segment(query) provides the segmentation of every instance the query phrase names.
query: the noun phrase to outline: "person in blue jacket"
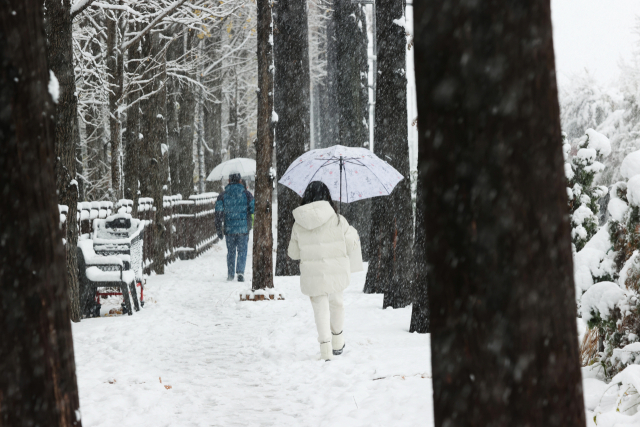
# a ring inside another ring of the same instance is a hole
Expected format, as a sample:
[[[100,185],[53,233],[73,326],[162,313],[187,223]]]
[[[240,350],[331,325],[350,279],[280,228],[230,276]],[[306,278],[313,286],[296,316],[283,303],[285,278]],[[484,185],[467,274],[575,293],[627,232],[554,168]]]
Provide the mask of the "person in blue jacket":
[[[236,273],[239,282],[243,282],[248,246],[249,233],[252,227],[254,210],[254,197],[241,182],[241,174],[232,172],[229,176],[229,183],[218,197],[215,206],[215,224],[218,236],[222,240],[226,235],[228,277],[228,281],[234,280]]]

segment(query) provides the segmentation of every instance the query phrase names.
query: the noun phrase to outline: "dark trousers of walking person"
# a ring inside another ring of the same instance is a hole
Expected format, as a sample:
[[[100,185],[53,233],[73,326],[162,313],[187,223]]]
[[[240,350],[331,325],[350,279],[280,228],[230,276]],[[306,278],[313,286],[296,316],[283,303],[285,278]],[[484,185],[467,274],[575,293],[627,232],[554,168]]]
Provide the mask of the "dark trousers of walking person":
[[[236,273],[244,275],[248,246],[249,234],[227,234],[225,238],[228,252],[227,257],[228,277],[233,278]],[[236,255],[237,257],[237,266],[236,263]]]

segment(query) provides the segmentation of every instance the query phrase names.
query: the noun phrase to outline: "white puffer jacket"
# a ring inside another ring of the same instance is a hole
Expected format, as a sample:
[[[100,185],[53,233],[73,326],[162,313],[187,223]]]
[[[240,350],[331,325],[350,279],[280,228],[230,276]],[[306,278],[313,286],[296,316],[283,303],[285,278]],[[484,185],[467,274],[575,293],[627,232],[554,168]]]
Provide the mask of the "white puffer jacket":
[[[292,259],[301,261],[300,266],[301,273],[300,282],[302,293],[309,296],[315,296],[340,292],[349,286],[351,273],[363,270],[360,242],[357,231],[351,226],[343,216],[338,217],[329,203],[325,201],[318,201],[296,208],[293,212],[295,220],[288,249],[288,254]]]

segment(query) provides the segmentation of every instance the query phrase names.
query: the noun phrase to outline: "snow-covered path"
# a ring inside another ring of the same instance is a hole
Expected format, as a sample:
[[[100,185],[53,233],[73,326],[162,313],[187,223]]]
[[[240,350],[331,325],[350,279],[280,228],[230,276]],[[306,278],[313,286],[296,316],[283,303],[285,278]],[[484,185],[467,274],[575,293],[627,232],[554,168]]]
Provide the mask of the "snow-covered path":
[[[237,294],[251,283],[226,282],[225,249],[223,241],[196,260],[177,262],[168,267],[165,275],[149,277],[145,291],[146,306],[132,316],[86,319],[73,327],[78,380],[84,427],[104,426],[428,426],[433,424],[429,335],[409,334],[410,309],[382,310],[382,296],[362,294],[365,273],[353,274],[351,287],[345,292],[346,317],[345,326],[346,348],[344,354],[327,363],[319,359],[319,350],[310,302],[299,291],[298,277],[276,278],[276,288],[285,294],[285,301],[240,302]],[[251,277],[251,259],[249,255],[247,276]]]

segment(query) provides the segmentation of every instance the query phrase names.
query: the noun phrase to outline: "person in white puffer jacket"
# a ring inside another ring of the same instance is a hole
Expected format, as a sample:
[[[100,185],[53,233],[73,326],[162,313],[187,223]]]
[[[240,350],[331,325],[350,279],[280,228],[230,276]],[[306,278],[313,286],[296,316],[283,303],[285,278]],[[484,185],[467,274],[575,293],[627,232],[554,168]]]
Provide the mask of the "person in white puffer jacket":
[[[322,359],[329,360],[335,355],[341,354],[345,346],[343,329],[344,319],[343,291],[350,285],[350,273],[363,270],[360,242],[358,234],[354,227],[350,226],[345,218],[337,213],[328,188],[321,181],[314,181],[309,184],[303,196],[301,206],[292,211],[295,220],[288,249],[289,258],[300,261],[300,284],[302,293],[310,297],[313,309]]]

